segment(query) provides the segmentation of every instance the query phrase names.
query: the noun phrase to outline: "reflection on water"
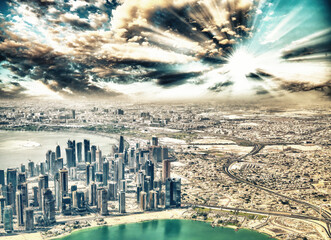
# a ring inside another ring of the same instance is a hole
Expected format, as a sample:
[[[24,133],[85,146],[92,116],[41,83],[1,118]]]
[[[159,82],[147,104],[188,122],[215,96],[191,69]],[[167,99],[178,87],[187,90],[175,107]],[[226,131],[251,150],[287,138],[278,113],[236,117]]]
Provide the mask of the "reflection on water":
[[[272,240],[268,236],[255,232],[243,229],[236,232],[232,229],[228,228],[217,228],[219,227],[212,228],[208,223],[186,220],[156,220],[146,222],[106,227],[96,228],[75,232],[68,236],[61,238],[61,240],[107,240],[105,239],[114,240],[199,240],[203,239],[210,240]]]
[[[169,237],[173,237],[171,238],[178,237],[180,235],[181,227],[181,221],[179,220],[172,220],[174,221],[169,221],[165,222],[164,236]]]

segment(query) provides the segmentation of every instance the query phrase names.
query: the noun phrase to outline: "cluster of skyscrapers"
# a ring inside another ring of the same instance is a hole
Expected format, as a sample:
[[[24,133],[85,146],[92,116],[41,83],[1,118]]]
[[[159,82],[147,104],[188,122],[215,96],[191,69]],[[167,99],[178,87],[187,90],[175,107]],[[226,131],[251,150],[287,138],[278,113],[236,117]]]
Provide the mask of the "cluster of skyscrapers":
[[[168,148],[164,146],[159,146],[157,137],[153,137],[151,142],[141,148],[139,142],[131,148],[121,135],[118,146],[113,146],[109,154],[103,155],[101,150],[94,145],[90,145],[90,141],[86,139],[82,142],[68,141],[65,150],[65,163],[61,154],[61,147],[57,144],[55,151],[47,150],[45,161],[37,164],[30,160],[27,168],[23,164],[18,168],[11,168],[6,171],[0,169],[0,216],[6,232],[13,231],[13,219],[17,220],[18,230],[32,231],[35,225],[46,226],[56,222],[56,214],[71,215],[93,213],[97,213],[104,216],[109,214],[108,201],[118,202],[118,213],[126,213],[127,193],[136,193],[137,203],[142,211],[153,210],[160,208],[179,207],[181,203],[181,179],[170,179],[171,159],[168,154]],[[135,188],[129,190],[128,182],[131,188],[133,183]]]

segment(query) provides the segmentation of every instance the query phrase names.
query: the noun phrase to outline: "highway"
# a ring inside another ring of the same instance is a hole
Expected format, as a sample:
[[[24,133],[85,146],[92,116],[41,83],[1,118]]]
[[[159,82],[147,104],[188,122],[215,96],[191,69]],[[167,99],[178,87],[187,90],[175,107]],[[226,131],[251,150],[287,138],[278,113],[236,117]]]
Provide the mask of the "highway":
[[[233,160],[228,161],[224,166],[223,164],[223,172],[230,177],[240,182],[247,184],[256,188],[277,196],[281,197],[300,204],[304,205],[309,208],[313,209],[315,211],[319,214],[321,212],[322,219],[320,218],[315,217],[306,215],[294,215],[290,214],[290,216],[294,216],[293,218],[303,219],[318,220],[326,223],[327,227],[323,229],[325,229],[329,237],[331,238],[331,213],[323,209],[321,210],[320,207],[314,205],[301,200],[295,199],[282,194],[275,191],[262,186],[255,183],[253,183],[235,175],[229,170],[232,164],[236,163],[237,162],[243,162],[243,159],[250,155],[253,155],[258,153],[264,146],[260,144],[256,144],[251,151],[251,152],[245,155]],[[273,214],[268,214],[271,215]]]

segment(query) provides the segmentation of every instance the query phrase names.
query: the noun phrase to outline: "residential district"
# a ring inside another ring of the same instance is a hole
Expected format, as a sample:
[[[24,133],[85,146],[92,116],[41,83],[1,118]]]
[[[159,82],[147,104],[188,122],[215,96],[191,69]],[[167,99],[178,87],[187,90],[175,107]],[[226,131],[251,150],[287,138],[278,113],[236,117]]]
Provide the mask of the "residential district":
[[[32,102],[2,102],[0,114],[0,131],[59,131],[69,133],[66,146],[54,145],[54,149],[44,149],[45,154],[44,161],[39,162],[32,160],[19,166],[0,170],[1,195],[0,199],[1,217],[0,233],[5,236],[39,231],[46,237],[52,237],[96,223],[103,224],[104,218],[135,214],[145,212],[166,211],[171,208],[184,209],[182,218],[207,221],[213,226],[223,225],[258,230],[280,239],[330,239],[331,210],[330,111],[326,106],[306,106],[303,111],[299,106],[283,106],[273,107],[261,105],[225,105],[209,103],[189,104],[157,104],[77,103],[64,104],[60,102],[36,104]],[[118,144],[111,145],[111,152],[105,152],[87,138],[80,142],[70,138],[70,132],[90,133],[117,138]]]

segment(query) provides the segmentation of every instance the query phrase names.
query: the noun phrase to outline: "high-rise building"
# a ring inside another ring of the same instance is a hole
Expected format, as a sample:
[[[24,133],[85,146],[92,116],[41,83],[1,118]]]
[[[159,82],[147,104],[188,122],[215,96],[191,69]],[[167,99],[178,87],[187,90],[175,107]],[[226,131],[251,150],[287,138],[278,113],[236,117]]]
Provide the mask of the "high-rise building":
[[[34,175],[34,167],[35,169],[34,164],[34,162],[30,160],[29,159],[28,166],[29,177],[34,177],[35,173]]]
[[[55,154],[55,158],[57,159],[61,157],[61,150],[59,145],[56,146]]]
[[[18,180],[17,178],[17,184],[18,186],[25,182],[26,182],[26,174],[24,173],[20,173],[22,172],[18,173],[18,178],[17,176]]]
[[[21,164],[20,167],[20,171],[25,173],[26,172],[26,168],[24,164]],[[0,171],[1,171],[1,170],[0,169]]]
[[[90,163],[86,163],[86,185],[88,186],[90,183],[90,176],[91,172],[90,167],[91,169]]]
[[[96,162],[96,155],[97,147],[94,145],[92,145],[91,148],[91,162]]]
[[[124,137],[122,136],[120,136],[119,143],[119,153],[123,153],[124,151]]]
[[[111,182],[109,182],[108,185],[108,200],[113,201],[115,201],[117,198],[117,182],[113,181]]]
[[[147,196],[146,192],[142,191],[140,194],[140,201],[139,206],[140,204],[140,209],[144,211],[147,209]]]
[[[100,195],[101,199],[100,214],[104,216],[108,214],[108,208],[107,193],[106,189],[103,188],[101,191]]]
[[[73,167],[74,167],[73,158],[73,149],[71,148],[66,148],[65,150],[66,154],[67,166],[68,168]]]
[[[55,201],[53,197],[52,191],[49,189],[45,189],[43,193],[42,202],[42,209],[44,220],[46,224],[47,225],[51,224],[55,222]]]
[[[26,207],[28,207],[28,189],[27,182],[25,182],[19,185],[18,186],[18,190],[20,190],[22,194],[23,201],[23,205]]]
[[[60,186],[60,175],[58,171],[56,174],[55,172],[54,179],[54,184],[55,200],[55,206],[58,211],[60,208],[60,204],[61,202],[60,197],[61,199]]]
[[[6,206],[4,209],[4,229],[7,233],[11,233],[13,230],[13,211],[12,206]]]
[[[71,154],[71,160],[70,158],[71,162],[70,160],[71,166],[69,167],[75,167],[76,165],[76,145],[75,140],[71,141],[72,140],[68,140],[67,144],[67,148],[70,149],[72,149]],[[67,165],[68,163],[68,154],[67,156]]]
[[[0,170],[0,185],[5,185],[5,175],[4,170]]]
[[[152,146],[158,146],[158,137],[154,136],[152,138]]]
[[[51,162],[50,157],[51,159],[51,152],[53,151],[49,150],[46,152],[46,159],[45,161],[47,166],[47,170],[49,173],[50,175],[51,171]],[[28,165],[29,172],[31,173],[30,170],[30,166]]]
[[[16,193],[17,183],[17,170],[12,168],[8,168],[7,171],[7,185],[9,185],[11,183],[13,186]]]
[[[66,169],[62,169],[59,171],[60,175],[60,190],[61,196],[63,196],[67,194],[68,194],[68,170]]]
[[[82,162],[82,142],[77,142],[77,158],[78,162]]]
[[[55,152],[51,152],[50,157],[50,167],[51,167],[50,171],[52,175],[54,175],[56,171],[55,168],[55,166],[56,162],[55,164],[56,159],[55,156]]]
[[[96,184],[93,182],[91,182],[89,188],[89,205],[94,206],[96,205],[97,197],[96,188]]]
[[[103,167],[103,163],[102,152],[99,148],[96,150],[96,159],[97,165],[98,167],[97,166],[98,171],[102,171]]]
[[[41,203],[42,201],[42,199],[43,191],[48,188],[48,176],[46,175],[40,175],[38,181],[38,202]],[[41,209],[42,208],[41,204],[39,204],[39,208]]]
[[[90,151],[90,141],[86,139],[84,139],[84,161],[87,162],[91,162],[89,161],[88,160],[88,151]]]
[[[162,181],[165,182],[166,182],[167,179],[170,178],[170,174],[171,164],[170,160],[166,159],[164,159],[162,163]]]
[[[33,198],[33,206],[36,207],[40,205],[42,203],[38,201],[38,188],[39,187],[35,186],[32,188]]]
[[[149,161],[146,161],[145,166],[146,175],[151,177],[150,178],[150,179],[153,184],[154,180],[154,164],[151,160],[147,160]]]
[[[103,165],[102,169],[103,175],[103,185],[106,186],[107,186],[107,184],[109,177],[109,163],[110,162],[106,161],[101,165]]]
[[[26,231],[30,231],[34,230],[34,213],[33,209],[28,208],[26,209],[25,210],[25,229]]]
[[[91,151],[88,151],[87,154],[87,162],[91,163],[92,161],[91,162],[92,155]]]
[[[136,191],[136,198],[138,205],[140,202],[140,193],[142,192],[142,188],[139,184],[139,186],[137,186]]]
[[[98,183],[102,183],[103,185],[103,173],[101,172],[96,172],[95,175],[95,181]]]
[[[178,207],[181,205],[181,179],[179,178],[172,178],[174,179],[169,178],[166,180],[165,187],[165,195],[166,193],[165,200],[165,207],[175,206]]]
[[[121,191],[119,195],[119,212],[121,213],[125,213],[126,211],[126,195],[124,191]]]
[[[24,226],[24,209],[23,200],[23,196],[21,192],[22,191],[18,191],[16,194],[16,206],[17,218],[17,222],[18,226]]]
[[[6,200],[5,197],[0,195],[0,222],[3,223],[4,213],[4,209],[6,204]]]

